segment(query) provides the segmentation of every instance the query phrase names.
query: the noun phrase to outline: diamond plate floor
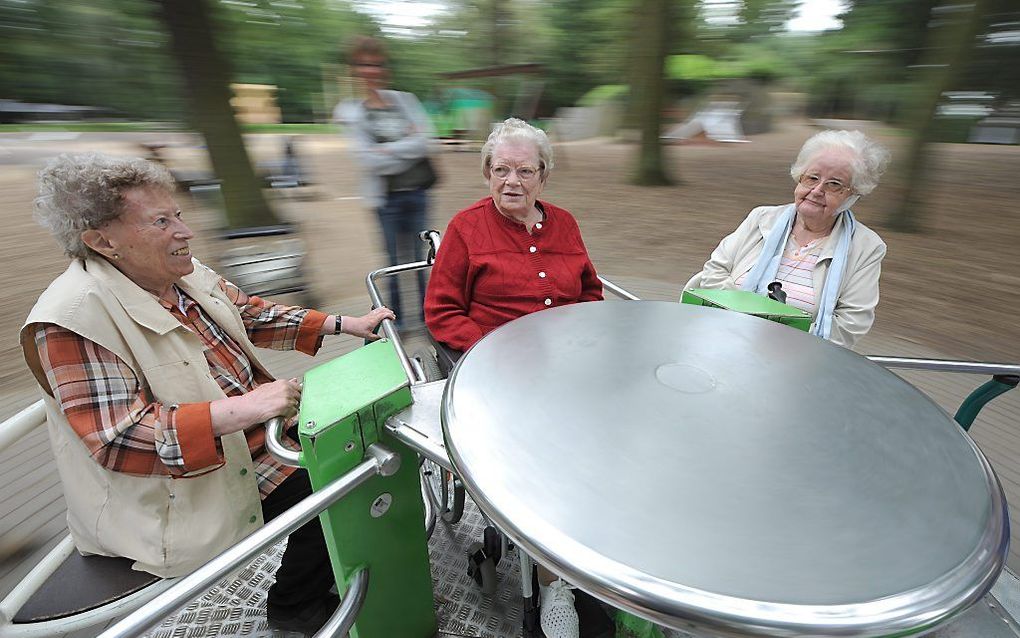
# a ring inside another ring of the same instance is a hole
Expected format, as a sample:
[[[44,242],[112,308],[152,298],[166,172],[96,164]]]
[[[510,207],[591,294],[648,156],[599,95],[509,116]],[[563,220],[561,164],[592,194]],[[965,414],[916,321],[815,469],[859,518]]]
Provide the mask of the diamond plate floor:
[[[520,573],[516,552],[511,552],[501,560],[497,568],[498,585],[494,595],[487,597],[467,574],[467,547],[482,538],[486,521],[468,497],[463,517],[458,523],[452,525],[439,520],[430,542],[430,556],[436,604],[440,630],[454,636],[464,636],[486,638],[519,638],[522,633],[523,600]]]
[[[517,638],[521,636],[523,603],[517,557],[512,551],[498,566],[498,588],[494,596],[485,596],[467,574],[466,548],[482,537],[486,522],[469,498],[462,519],[456,525],[438,521],[429,548],[440,637]],[[290,638],[298,634],[270,630],[265,615],[266,596],[286,544],[282,541],[232,578],[225,579],[200,598],[192,602],[147,635],[151,638],[195,638],[241,636],[255,638]]]

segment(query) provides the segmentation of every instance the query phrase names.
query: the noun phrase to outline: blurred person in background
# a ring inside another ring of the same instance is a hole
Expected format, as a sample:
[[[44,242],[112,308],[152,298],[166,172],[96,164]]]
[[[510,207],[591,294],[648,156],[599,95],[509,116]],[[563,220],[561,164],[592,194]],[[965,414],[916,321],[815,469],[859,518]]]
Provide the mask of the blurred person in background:
[[[434,339],[458,353],[466,351],[487,333],[516,318],[551,307],[603,299],[602,286],[582,240],[576,220],[568,211],[538,199],[553,167],[552,147],[545,133],[519,119],[510,118],[496,126],[483,146],[481,168],[491,195],[457,213],[448,225],[433,266],[425,301],[425,321]],[[541,612],[540,624],[547,638],[577,638],[579,621],[570,587],[543,568],[539,568]]]
[[[188,574],[312,492],[306,470],[281,465],[265,450],[265,420],[296,415],[302,390],[298,379],[274,380],[256,355],[256,347],[316,353],[324,335],[345,333],[368,339],[381,319],[395,316],[384,307],[361,317],[339,317],[249,296],[192,257],[188,242],[194,237],[174,199],[175,181],[164,167],[144,160],[82,154],[60,156],[40,172],[36,214],[72,260],[68,267],[40,296],[20,332],[24,356],[42,391],[50,437],[67,505],[68,528],[80,553],[132,558],[133,568],[167,578]],[[321,525],[315,519],[292,533],[268,596],[267,615],[273,628],[310,632],[322,625],[339,603]]]
[[[688,281],[684,289],[742,289],[766,295],[771,283],[780,281],[787,303],[812,314],[811,333],[848,348],[871,329],[879,296],[879,279],[886,246],[876,233],[855,219],[850,207],[875,188],[888,163],[889,151],[859,131],[827,130],[810,137],[803,146],[789,171],[795,183],[794,203],[777,206],[761,206],[752,210],[736,230],[722,240],[700,272]]]
[[[339,103],[334,112],[334,120],[343,124],[352,141],[356,157],[362,168],[362,195],[378,216],[390,265],[423,260],[423,244],[418,238],[418,232],[428,229],[428,190],[438,178],[429,157],[431,138],[435,136],[430,119],[418,99],[411,93],[389,90],[388,56],[383,41],[361,35],[353,40],[348,56],[351,76],[356,79],[361,97]],[[398,328],[403,326],[398,277],[390,277],[390,305],[399,317]],[[419,270],[417,304],[423,300],[425,285],[424,271]]]

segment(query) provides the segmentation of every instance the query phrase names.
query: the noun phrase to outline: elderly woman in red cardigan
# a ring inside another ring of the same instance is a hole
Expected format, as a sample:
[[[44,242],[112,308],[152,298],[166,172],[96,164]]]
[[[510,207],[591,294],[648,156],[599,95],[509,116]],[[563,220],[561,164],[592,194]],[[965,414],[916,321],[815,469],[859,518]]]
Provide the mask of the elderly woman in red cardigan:
[[[465,351],[492,330],[523,315],[561,305],[603,299],[602,287],[583,243],[577,223],[570,213],[539,198],[553,165],[551,144],[544,132],[513,117],[496,126],[482,149],[482,170],[491,194],[460,212],[449,223],[434,264],[425,299],[425,321],[434,339],[455,351]],[[577,638],[578,620],[570,587],[547,571],[540,569],[542,629],[549,638]]]
[[[456,351],[465,351],[487,333],[518,317],[551,307],[602,299],[602,287],[582,240],[577,223],[570,212],[539,199],[553,165],[552,148],[545,132],[513,117],[497,125],[482,148],[482,171],[491,195],[460,211],[449,223],[435,261],[425,299],[425,321],[434,339]]]

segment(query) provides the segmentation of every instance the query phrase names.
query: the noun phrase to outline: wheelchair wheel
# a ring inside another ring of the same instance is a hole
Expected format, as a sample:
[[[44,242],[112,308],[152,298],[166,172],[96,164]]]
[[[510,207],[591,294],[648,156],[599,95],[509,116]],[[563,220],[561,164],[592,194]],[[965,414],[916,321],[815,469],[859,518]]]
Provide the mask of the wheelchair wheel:
[[[431,460],[423,458],[421,464],[422,477],[437,513],[445,521],[449,523],[458,523],[462,516],[464,508],[465,492],[463,485],[451,472],[443,468]]]
[[[444,377],[440,369],[434,353],[427,346],[416,350],[411,356],[411,358],[417,360],[420,364],[425,374],[425,379],[429,382],[443,379]]]

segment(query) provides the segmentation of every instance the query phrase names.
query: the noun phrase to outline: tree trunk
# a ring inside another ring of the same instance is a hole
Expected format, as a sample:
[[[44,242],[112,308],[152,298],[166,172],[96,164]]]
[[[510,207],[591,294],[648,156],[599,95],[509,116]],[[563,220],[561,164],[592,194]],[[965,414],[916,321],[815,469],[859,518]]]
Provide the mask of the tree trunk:
[[[231,94],[230,86],[231,74],[227,60],[216,47],[212,19],[206,0],[152,0],[159,8],[160,17],[169,30],[172,53],[180,68],[188,96],[191,125],[204,136],[215,175],[221,180],[221,190],[225,206],[226,226],[232,229],[269,226],[281,223],[262,194],[260,182],[255,174],[230,102]]]
[[[973,0],[970,5],[962,5],[966,14],[953,17],[950,23],[935,27],[929,34],[927,52],[921,59],[923,78],[917,83],[906,121],[910,123],[910,135],[906,153],[898,172],[902,175],[904,190],[898,206],[886,220],[892,229],[907,232],[917,232],[922,228],[927,204],[926,198],[931,160],[930,145],[936,133],[936,111],[943,92],[950,89],[968,61],[985,14],[986,0]]]
[[[664,69],[670,22],[670,0],[637,0],[635,8],[635,25],[632,42],[634,57],[631,104],[641,132],[641,142],[635,169],[630,182],[639,185],[669,185],[671,181],[666,172],[660,139],[664,88]]]

